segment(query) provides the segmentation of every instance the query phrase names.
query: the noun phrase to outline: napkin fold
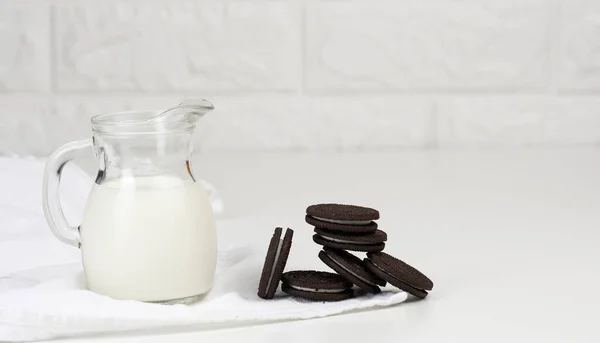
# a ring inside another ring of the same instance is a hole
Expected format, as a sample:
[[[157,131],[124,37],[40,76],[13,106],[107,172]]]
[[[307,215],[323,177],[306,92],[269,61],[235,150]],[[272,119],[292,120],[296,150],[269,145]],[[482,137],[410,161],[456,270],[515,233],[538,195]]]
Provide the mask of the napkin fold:
[[[167,305],[117,300],[86,290],[84,277],[80,263],[73,263],[36,269],[17,273],[0,279],[0,341],[29,341],[91,334],[160,329],[164,328],[191,327],[195,329],[210,329],[216,325],[231,327],[258,322],[314,318],[342,313],[353,310],[393,305],[405,301],[407,293],[387,290],[377,295],[367,294],[341,302],[316,302],[290,297],[279,291],[274,300],[264,300],[255,295],[265,254],[248,246],[220,247],[215,282],[211,291],[200,301],[191,305]]]

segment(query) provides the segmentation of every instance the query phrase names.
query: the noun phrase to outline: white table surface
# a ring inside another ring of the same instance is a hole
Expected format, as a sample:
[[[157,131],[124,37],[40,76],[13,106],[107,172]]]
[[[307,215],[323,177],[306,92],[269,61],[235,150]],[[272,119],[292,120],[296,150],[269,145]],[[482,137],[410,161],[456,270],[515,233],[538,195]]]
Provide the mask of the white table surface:
[[[322,202],[337,202],[362,204],[380,209],[380,228],[388,232],[386,251],[417,267],[434,281],[435,286],[428,299],[400,304],[395,307],[310,320],[267,324],[209,331],[163,332],[65,340],[69,342],[262,342],[269,341],[302,342],[329,341],[364,342],[368,339],[377,342],[600,342],[600,150],[577,149],[553,151],[532,149],[481,151],[444,152],[433,151],[368,154],[228,154],[200,156],[195,162],[196,172],[220,187],[228,209],[220,227],[221,239],[250,241],[266,248],[274,226],[290,226],[296,233],[287,269],[304,268],[328,269],[316,258],[319,248],[311,241],[312,229],[303,221],[306,205]],[[243,224],[249,220],[260,222],[262,230],[248,231]]]

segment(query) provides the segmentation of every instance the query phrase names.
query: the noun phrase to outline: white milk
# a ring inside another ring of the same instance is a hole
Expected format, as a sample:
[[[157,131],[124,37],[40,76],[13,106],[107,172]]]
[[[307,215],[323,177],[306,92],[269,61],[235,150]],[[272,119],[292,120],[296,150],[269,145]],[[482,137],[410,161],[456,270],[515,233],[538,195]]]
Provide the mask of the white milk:
[[[127,178],[108,182],[101,185],[95,184],[88,199],[81,228],[81,248],[88,287],[93,291],[115,298],[148,301],[159,301],[183,298],[207,292],[212,287],[216,261],[217,247],[215,225],[212,211],[206,192],[201,184],[165,176]]]

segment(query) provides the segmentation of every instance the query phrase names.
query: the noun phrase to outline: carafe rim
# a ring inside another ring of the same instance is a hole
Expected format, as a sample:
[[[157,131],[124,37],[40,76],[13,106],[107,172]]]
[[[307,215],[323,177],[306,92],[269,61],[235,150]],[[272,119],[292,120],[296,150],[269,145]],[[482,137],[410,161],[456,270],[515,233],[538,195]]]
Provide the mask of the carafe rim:
[[[176,133],[193,131],[195,124],[183,120],[175,121],[171,121],[167,123],[149,123],[144,121],[158,115],[161,111],[159,110],[129,110],[125,111],[111,112],[102,113],[95,115],[91,118],[92,134],[115,136],[124,135],[141,135],[167,133]]]
[[[195,128],[195,124],[198,119],[208,112],[214,109],[213,104],[203,98],[199,100],[184,102],[167,110],[130,110],[111,112],[106,112],[95,115],[91,118],[92,131],[94,134],[109,135],[127,135],[156,134],[190,132]]]

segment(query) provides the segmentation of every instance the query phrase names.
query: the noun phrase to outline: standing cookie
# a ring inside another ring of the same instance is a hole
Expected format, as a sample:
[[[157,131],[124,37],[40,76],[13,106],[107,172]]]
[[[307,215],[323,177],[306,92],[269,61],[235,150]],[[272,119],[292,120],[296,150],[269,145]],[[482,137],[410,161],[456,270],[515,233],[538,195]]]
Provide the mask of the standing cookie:
[[[270,243],[265,260],[259,284],[258,292],[258,296],[264,299],[272,299],[277,289],[290,252],[293,234],[293,230],[288,228],[283,239],[281,237],[283,229],[279,227],[276,228],[272,237]]]

